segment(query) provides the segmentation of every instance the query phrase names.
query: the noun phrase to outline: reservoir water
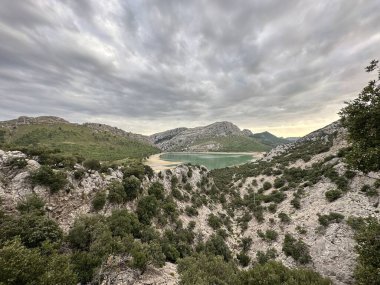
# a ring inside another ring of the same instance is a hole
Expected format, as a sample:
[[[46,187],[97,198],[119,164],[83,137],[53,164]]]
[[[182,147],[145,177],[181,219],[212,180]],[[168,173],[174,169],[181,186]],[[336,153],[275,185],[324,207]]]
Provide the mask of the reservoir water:
[[[201,165],[205,166],[210,170],[214,169],[227,167],[245,163],[256,160],[260,157],[260,153],[222,153],[208,152],[204,153],[194,152],[171,152],[169,153],[164,153],[156,155],[152,158],[148,159],[148,163],[153,169],[158,170],[175,167],[180,164],[190,163],[194,165]]]

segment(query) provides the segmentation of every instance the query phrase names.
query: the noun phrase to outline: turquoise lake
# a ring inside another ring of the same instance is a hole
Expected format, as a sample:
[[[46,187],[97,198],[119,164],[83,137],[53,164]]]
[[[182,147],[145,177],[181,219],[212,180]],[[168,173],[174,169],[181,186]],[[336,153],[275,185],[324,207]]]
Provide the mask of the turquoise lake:
[[[257,159],[253,154],[239,153],[191,153],[175,152],[170,153],[165,153],[160,155],[160,159],[164,161],[173,162],[173,166],[186,163],[190,163],[194,165],[202,165],[206,167],[210,170],[220,168],[246,163]]]

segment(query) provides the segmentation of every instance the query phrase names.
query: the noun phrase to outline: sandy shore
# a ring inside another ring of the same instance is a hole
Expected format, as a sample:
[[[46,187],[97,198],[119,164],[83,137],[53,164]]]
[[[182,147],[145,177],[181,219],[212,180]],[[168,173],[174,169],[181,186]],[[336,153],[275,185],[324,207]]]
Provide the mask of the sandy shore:
[[[162,152],[164,153],[160,153],[152,155],[143,163],[149,166],[155,171],[159,171],[173,168],[180,164],[184,163],[180,161],[177,162],[173,161],[167,161],[160,159],[160,156],[166,152]],[[256,160],[262,158],[265,152],[197,152],[195,153],[207,154],[211,153],[212,154],[241,154],[252,155],[253,159],[251,160]],[[171,152],[174,153],[187,153],[185,152]]]

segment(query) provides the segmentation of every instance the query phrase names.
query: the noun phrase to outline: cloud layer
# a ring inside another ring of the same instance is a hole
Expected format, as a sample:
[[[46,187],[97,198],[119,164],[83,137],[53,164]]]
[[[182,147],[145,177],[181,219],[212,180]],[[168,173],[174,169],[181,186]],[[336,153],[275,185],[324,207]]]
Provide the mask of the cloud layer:
[[[372,58],[379,58],[380,34],[380,0],[359,1],[355,0],[319,1],[241,1],[190,1],[182,0],[151,1],[122,0],[102,1],[68,0],[64,1],[42,0],[24,1],[2,0],[0,12],[0,119],[10,119],[22,115],[57,115],[76,122],[92,121],[106,123],[132,131],[147,134],[179,126],[194,126],[228,119],[241,127],[257,131],[268,130],[281,135],[300,135],[338,119],[336,114],[346,100],[353,99],[369,78],[363,68]]]

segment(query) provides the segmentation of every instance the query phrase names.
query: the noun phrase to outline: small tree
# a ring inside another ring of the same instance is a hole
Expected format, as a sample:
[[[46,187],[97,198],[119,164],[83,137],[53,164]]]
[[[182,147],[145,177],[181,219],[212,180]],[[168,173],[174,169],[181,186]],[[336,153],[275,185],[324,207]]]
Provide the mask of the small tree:
[[[341,117],[343,126],[348,129],[349,139],[352,144],[352,148],[346,156],[348,162],[355,167],[364,172],[377,171],[380,169],[380,87],[380,68],[378,60],[373,60],[366,69],[367,72],[378,71],[377,79],[370,81],[367,86],[363,89],[358,98],[346,103],[348,105],[339,112]]]

